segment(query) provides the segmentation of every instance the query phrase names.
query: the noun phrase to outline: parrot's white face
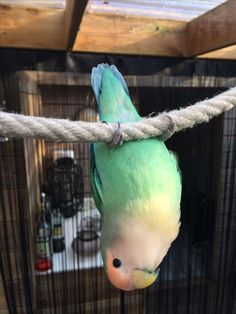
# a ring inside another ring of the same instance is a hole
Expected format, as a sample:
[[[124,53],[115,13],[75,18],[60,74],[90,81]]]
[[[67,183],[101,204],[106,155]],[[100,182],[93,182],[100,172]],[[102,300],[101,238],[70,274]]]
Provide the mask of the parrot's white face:
[[[118,238],[112,241],[111,245],[108,246],[105,251],[106,265],[106,271],[109,279],[114,286],[123,290],[131,290],[144,288],[152,284],[157,278],[159,271],[158,267],[166,254],[170,246],[170,243],[165,243],[157,230],[149,228],[141,223],[132,224],[130,221],[123,225]]]

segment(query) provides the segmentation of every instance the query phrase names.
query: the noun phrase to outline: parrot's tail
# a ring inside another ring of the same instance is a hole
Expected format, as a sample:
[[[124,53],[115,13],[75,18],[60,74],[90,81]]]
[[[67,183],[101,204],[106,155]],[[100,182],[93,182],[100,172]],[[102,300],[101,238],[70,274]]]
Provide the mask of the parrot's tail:
[[[102,64],[97,65],[97,67],[93,67],[92,69],[91,82],[95,95],[97,101],[99,104],[99,95],[101,90],[102,80],[103,73],[105,69],[109,69],[113,74],[122,84],[127,95],[129,96],[129,93],[127,85],[122,75],[118,70],[115,65],[110,65],[110,66],[106,63],[107,64],[102,63]]]
[[[100,64],[92,69],[91,82],[95,95],[98,105],[99,115],[100,121],[113,122],[119,122],[121,123],[130,121],[136,121],[141,119],[136,110],[130,98],[130,97],[127,85],[121,73],[117,69],[115,65]]]

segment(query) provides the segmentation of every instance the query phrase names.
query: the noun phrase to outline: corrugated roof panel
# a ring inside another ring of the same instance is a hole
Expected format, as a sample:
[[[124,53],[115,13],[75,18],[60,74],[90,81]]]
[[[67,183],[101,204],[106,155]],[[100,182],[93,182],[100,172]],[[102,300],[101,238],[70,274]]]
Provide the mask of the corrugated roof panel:
[[[50,8],[61,9],[65,8],[66,0],[0,0],[0,4],[9,5],[17,5],[29,7],[41,7]]]
[[[102,13],[140,16],[153,18],[189,21],[199,16],[221,4],[227,1],[225,0],[193,0],[189,1],[163,0],[120,0],[90,0],[88,7],[89,12],[98,13]]]

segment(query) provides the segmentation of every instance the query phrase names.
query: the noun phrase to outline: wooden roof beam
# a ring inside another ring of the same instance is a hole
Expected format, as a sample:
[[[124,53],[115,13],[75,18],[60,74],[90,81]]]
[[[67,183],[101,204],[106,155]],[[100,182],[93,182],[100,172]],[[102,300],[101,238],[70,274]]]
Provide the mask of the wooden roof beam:
[[[228,0],[228,1],[208,12],[191,21],[187,24],[186,45],[187,52],[186,57],[193,57],[235,44],[236,44],[236,0]]]
[[[64,23],[65,19],[64,10],[60,9],[31,8],[22,6],[12,5],[0,5],[0,47],[25,48],[60,50],[64,49],[65,45],[64,38]]]
[[[66,2],[65,21],[65,25],[66,29],[65,30],[65,34],[66,50],[71,49],[72,49],[73,46],[83,17],[88,1],[89,0],[67,0]]]
[[[109,53],[121,54],[138,55],[168,56],[177,57],[185,55],[185,40],[186,22],[178,21],[153,19],[119,15],[115,14],[97,14],[86,11],[85,16],[81,24],[81,31],[77,35],[73,49],[75,51],[86,52]]]
[[[73,47],[80,23],[82,19],[88,0],[67,0],[66,9],[57,9],[35,8],[13,5],[4,5],[0,4],[0,47],[27,48],[58,50],[67,50]]]
[[[236,58],[236,45],[233,45],[220,49],[210,52],[203,54],[198,56],[198,58],[215,59],[233,60],[235,60]]]

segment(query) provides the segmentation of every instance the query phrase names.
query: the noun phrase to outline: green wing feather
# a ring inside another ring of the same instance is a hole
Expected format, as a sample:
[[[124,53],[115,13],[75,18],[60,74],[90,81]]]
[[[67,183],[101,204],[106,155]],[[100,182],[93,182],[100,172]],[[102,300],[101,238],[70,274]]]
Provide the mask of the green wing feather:
[[[136,121],[141,119],[131,101],[126,83],[123,77],[114,65],[109,66],[108,64],[101,64],[92,69],[92,74],[91,81],[92,85],[98,105],[99,114],[100,120],[104,120],[108,122],[115,122]],[[90,179],[92,191],[94,198],[95,204],[102,215],[103,202],[101,178],[96,164],[95,151],[96,144],[92,144],[90,151]]]

